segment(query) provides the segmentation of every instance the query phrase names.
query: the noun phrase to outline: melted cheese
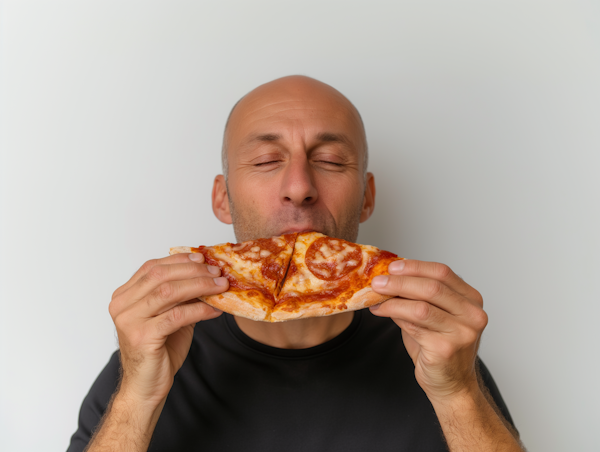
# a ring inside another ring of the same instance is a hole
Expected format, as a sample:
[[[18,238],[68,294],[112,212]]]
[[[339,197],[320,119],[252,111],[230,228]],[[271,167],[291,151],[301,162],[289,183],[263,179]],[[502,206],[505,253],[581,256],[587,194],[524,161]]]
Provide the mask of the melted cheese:
[[[242,244],[238,244],[238,245],[231,248],[232,250],[237,252],[238,251],[239,251],[245,247],[245,243],[240,243]]]
[[[284,247],[286,244],[285,240],[284,240],[279,237],[273,237],[272,239],[275,244],[279,247]]]

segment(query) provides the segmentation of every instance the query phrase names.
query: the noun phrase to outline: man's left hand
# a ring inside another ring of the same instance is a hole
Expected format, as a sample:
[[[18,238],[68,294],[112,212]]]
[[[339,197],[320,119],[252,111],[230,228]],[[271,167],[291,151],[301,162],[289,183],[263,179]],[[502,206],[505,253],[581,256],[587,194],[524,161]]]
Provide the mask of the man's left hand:
[[[370,308],[374,315],[391,318],[401,329],[405,346],[415,365],[415,374],[417,381],[432,402],[437,401],[442,402],[479,391],[475,364],[480,338],[488,320],[480,293],[465,282],[447,266],[439,263],[410,260],[401,260],[389,264],[389,276],[376,276],[372,282],[373,291],[397,297]]]

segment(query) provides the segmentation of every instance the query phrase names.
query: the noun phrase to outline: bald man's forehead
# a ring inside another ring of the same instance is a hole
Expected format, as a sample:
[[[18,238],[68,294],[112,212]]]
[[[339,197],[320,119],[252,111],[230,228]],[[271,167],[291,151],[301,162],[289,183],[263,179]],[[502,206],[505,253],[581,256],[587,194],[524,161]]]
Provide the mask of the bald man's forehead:
[[[272,98],[250,99],[239,104],[231,119],[232,125],[239,127],[250,126],[255,122],[267,119],[274,122],[278,120],[321,120],[332,125],[336,123],[347,123],[353,125],[361,126],[360,118],[352,107],[335,102],[330,99],[320,99],[316,101],[312,99],[296,99]]]
[[[266,104],[262,103],[240,111],[231,121],[228,141],[232,152],[260,143],[273,142],[290,145],[302,142],[306,146],[313,146],[319,143],[338,143],[360,154],[364,146],[364,134],[359,120],[348,108],[329,108],[323,105],[316,106],[302,102],[293,102],[275,102]]]

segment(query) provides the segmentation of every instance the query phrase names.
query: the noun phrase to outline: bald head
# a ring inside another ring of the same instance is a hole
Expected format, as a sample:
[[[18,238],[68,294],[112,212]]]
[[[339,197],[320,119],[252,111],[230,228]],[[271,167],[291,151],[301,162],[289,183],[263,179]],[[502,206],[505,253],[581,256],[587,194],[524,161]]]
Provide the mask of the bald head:
[[[282,113],[289,112],[296,105],[313,103],[315,109],[324,104],[329,108],[338,110],[343,114],[353,117],[356,124],[355,132],[359,137],[363,171],[366,176],[368,161],[368,148],[364,124],[358,111],[352,103],[342,94],[331,86],[310,77],[299,75],[293,75],[277,79],[259,86],[241,98],[233,107],[227,119],[224,132],[222,150],[222,162],[223,174],[227,180],[229,169],[229,158],[228,154],[233,132],[246,120],[250,119],[251,114],[266,108],[274,106],[280,103],[284,106]]]

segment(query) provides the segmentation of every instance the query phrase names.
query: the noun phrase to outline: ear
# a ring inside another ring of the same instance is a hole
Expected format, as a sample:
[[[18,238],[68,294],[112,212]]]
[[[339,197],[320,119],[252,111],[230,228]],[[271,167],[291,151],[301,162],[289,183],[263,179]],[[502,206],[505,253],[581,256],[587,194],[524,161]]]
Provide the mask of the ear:
[[[228,224],[232,224],[232,217],[230,211],[229,199],[227,193],[227,186],[223,175],[217,175],[215,178],[212,193],[212,206],[215,216],[222,222]]]
[[[375,198],[376,192],[375,179],[372,173],[368,172],[366,178],[366,184],[364,197],[360,220],[361,223],[369,219],[373,212],[375,207]]]

